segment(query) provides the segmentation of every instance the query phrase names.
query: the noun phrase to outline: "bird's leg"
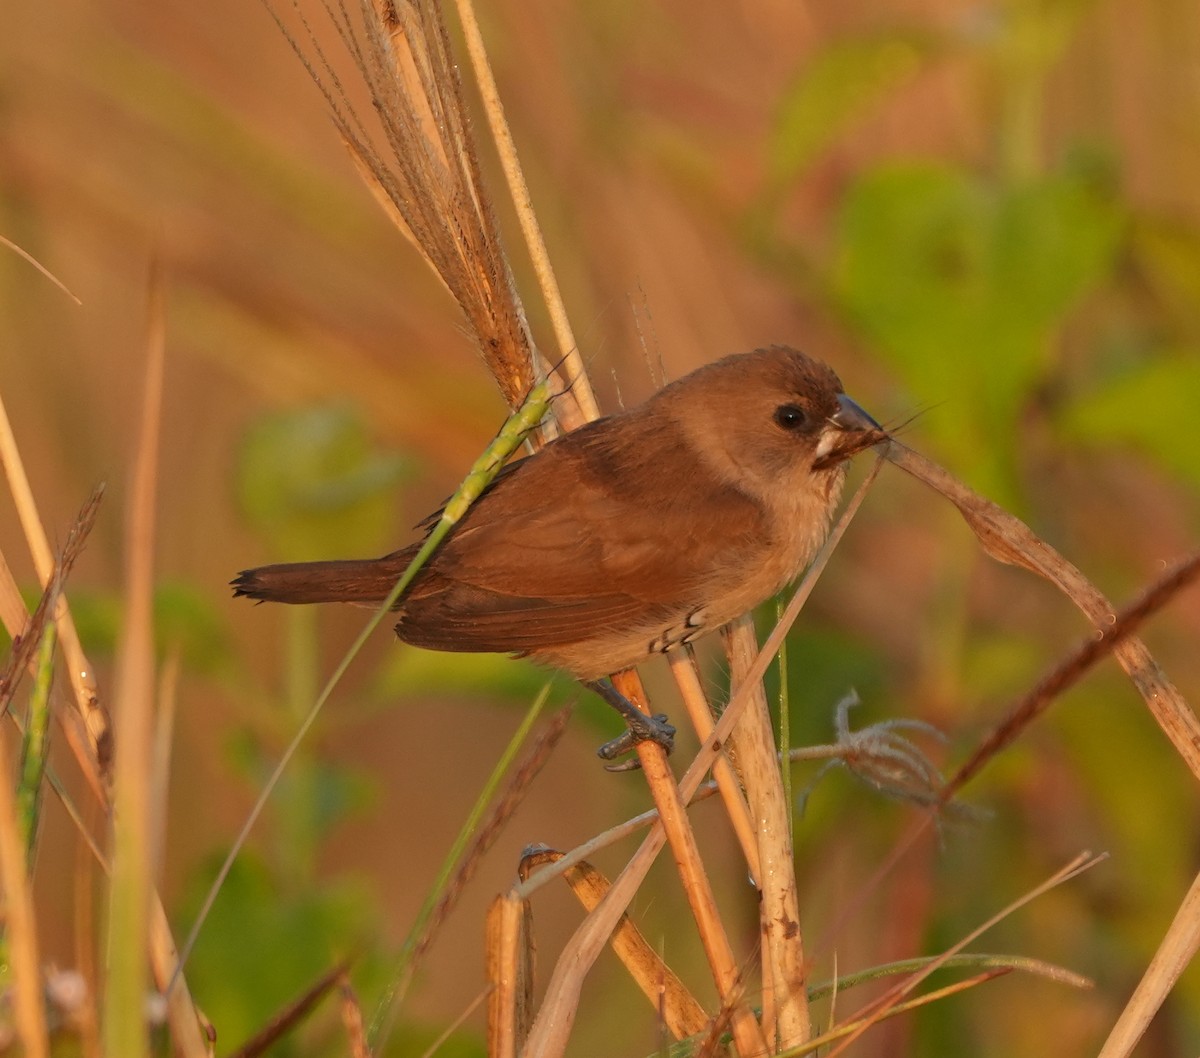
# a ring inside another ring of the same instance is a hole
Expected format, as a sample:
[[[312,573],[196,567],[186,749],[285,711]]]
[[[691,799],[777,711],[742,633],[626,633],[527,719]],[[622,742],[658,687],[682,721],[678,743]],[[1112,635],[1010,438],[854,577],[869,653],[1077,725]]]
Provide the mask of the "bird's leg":
[[[667,714],[647,715],[624,695],[608,680],[585,681],[585,685],[621,714],[627,725],[627,729],[623,734],[599,747],[596,754],[605,760],[612,760],[635,748],[638,742],[652,741],[662,746],[665,752],[671,753],[676,728],[668,722]],[[610,771],[633,770],[640,766],[637,758],[618,764],[605,766]]]

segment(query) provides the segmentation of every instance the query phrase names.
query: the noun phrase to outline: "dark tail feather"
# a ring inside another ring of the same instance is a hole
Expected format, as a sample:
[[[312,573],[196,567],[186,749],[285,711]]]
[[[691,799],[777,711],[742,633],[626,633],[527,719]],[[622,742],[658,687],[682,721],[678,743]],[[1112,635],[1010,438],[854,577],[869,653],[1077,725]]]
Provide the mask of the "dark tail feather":
[[[245,596],[256,600],[297,604],[332,602],[381,602],[389,593],[413,556],[407,552],[399,552],[378,559],[276,564],[243,571],[231,582],[235,596]]]

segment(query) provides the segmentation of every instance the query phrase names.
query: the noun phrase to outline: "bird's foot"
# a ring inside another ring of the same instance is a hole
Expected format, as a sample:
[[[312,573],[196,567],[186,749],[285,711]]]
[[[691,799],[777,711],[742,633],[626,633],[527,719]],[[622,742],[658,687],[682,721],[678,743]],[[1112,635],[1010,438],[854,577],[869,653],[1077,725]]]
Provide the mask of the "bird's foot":
[[[644,741],[656,742],[668,754],[672,751],[676,729],[669,721],[666,714],[647,715],[622,694],[607,680],[590,682],[585,684],[621,714],[627,725],[627,730],[616,738],[600,746],[596,754],[605,760],[612,761],[636,748],[637,744]],[[619,763],[605,765],[606,769],[612,771],[635,770],[641,766],[639,760],[634,757]]]

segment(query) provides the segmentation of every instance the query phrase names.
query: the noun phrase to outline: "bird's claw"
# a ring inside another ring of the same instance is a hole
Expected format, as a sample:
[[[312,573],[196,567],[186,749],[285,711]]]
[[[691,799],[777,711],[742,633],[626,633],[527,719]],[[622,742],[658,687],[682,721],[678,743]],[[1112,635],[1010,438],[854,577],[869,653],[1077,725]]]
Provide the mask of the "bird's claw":
[[[676,729],[669,721],[666,714],[661,713],[649,716],[636,710],[636,715],[626,716],[628,726],[625,732],[599,747],[596,754],[603,759],[611,761],[635,749],[640,742],[651,741],[659,745],[668,754],[672,751]],[[618,763],[605,765],[606,770],[617,772],[635,770],[641,767],[637,756]]]

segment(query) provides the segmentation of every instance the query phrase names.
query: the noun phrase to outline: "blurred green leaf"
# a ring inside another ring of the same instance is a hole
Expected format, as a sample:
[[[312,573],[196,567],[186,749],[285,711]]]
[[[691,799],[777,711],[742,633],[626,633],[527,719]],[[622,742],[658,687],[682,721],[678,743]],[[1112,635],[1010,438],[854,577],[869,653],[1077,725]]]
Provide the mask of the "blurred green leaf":
[[[376,451],[359,416],[348,408],[337,406],[284,411],[262,419],[249,431],[242,448],[237,471],[238,498],[249,523],[265,537],[272,556],[281,560],[302,560],[320,556],[352,556],[377,552],[385,546],[393,521],[393,489],[409,467],[401,456]]]
[[[1158,358],[1075,401],[1064,410],[1059,423],[1069,437],[1094,445],[1123,445],[1132,447],[1155,459],[1164,467],[1193,484],[1200,484],[1200,433],[1190,428],[1200,408],[1200,356],[1195,352]]]
[[[1074,305],[1111,271],[1124,219],[1123,211],[1090,171],[1059,173],[1011,188],[993,186],[962,171],[930,163],[885,166],[869,174],[848,193],[839,220],[840,255],[834,283],[845,308],[893,365],[911,391],[927,399],[944,401],[924,422],[946,454],[991,494],[1015,503],[1014,446],[995,444],[996,438],[1012,435],[1025,400],[1050,360],[1054,334]]]
[[[160,658],[169,650],[177,648],[181,651],[183,663],[190,671],[210,674],[220,670],[231,658],[229,635],[221,615],[204,593],[193,585],[178,581],[163,580],[155,587],[154,602],[155,641]],[[70,599],[73,616],[83,641],[91,652],[111,656],[115,651],[123,620],[123,608],[119,595],[113,592],[101,592],[79,587],[71,590]]]
[[[912,31],[896,30],[836,42],[815,56],[806,58],[800,71],[782,96],[774,129],[768,144],[770,180],[776,189],[794,181],[841,131],[919,71],[933,47],[933,37]]]
[[[1140,218],[1131,226],[1131,250],[1142,277],[1160,302],[1195,335],[1200,335],[1200,231],[1176,217],[1170,219]]]
[[[260,1029],[268,1019],[293,1000],[339,960],[364,945],[378,924],[378,909],[362,888],[343,881],[323,883],[321,890],[289,895],[278,885],[270,871],[249,851],[244,851],[234,865],[211,912],[188,966],[188,981],[227,1050]],[[193,881],[185,919],[190,921],[219,864],[215,861]],[[293,1042],[279,1044],[271,1054],[300,1053]]]
[[[390,702],[414,695],[445,693],[471,695],[485,693],[525,704],[537,694],[546,681],[547,671],[532,664],[497,654],[465,654],[424,650],[403,644],[387,653],[376,675],[372,688],[372,697]],[[563,680],[569,687],[573,681]]]

